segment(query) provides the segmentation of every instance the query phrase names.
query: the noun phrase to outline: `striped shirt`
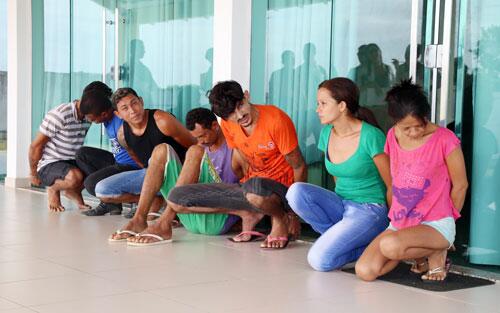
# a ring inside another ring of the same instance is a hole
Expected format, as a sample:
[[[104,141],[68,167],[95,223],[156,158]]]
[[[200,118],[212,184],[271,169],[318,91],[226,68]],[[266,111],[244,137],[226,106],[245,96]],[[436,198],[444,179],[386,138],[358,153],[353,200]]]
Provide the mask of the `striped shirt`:
[[[83,145],[86,134],[91,124],[85,120],[81,121],[78,118],[75,102],[71,102],[60,105],[48,112],[45,117],[40,126],[39,131],[50,139],[45,146],[42,157],[37,166],[37,172],[46,165],[57,161],[66,160],[74,160],[77,150]]]

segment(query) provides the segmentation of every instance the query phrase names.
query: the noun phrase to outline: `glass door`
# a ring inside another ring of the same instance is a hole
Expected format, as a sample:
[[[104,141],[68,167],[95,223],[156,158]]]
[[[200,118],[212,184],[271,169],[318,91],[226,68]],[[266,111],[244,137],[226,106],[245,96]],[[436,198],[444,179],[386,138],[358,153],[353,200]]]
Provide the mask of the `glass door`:
[[[1,53],[0,56],[0,180],[3,180],[6,174],[6,157],[7,123],[7,53]],[[0,0],[0,51],[7,51],[7,0]]]
[[[99,1],[89,0],[72,0],[71,11],[71,51],[70,72],[71,94],[73,98],[79,98],[83,89],[89,82],[99,80],[105,82],[110,88],[115,89],[115,83],[113,77],[115,45],[115,12],[116,0],[103,0]],[[108,141],[106,138],[103,125],[99,124],[92,124],[86,137],[85,144],[92,146],[104,148],[108,147]]]
[[[500,211],[500,195],[498,187],[500,183],[500,127],[498,121],[500,114],[500,22],[498,18],[500,12],[500,3],[494,0],[463,0],[458,2],[456,15],[457,27],[457,39],[455,60],[456,74],[452,87],[456,88],[456,131],[461,137],[468,170],[470,185],[470,197],[460,225],[463,234],[458,246],[462,261],[477,265],[488,265],[487,270],[500,272]]]
[[[209,105],[205,94],[212,87],[213,1],[201,0],[175,0],[171,1],[153,0],[117,0],[118,19],[117,66],[120,70],[114,75],[118,80],[118,86],[128,86],[134,88],[143,99],[146,108],[156,108],[172,112],[179,120],[184,121],[185,115],[191,108]]]

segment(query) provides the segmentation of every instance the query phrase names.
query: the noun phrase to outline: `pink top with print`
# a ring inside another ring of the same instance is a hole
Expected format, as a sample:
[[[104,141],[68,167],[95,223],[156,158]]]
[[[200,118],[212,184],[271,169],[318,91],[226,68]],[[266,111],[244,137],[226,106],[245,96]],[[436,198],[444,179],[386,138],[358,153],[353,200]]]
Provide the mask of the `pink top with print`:
[[[399,229],[417,225],[424,221],[433,221],[448,217],[453,217],[457,219],[460,215],[453,205],[450,194],[451,188],[451,182],[445,159],[453,151],[460,146],[460,142],[453,132],[445,128],[439,127],[423,145],[415,149],[408,151],[401,148],[396,139],[393,127],[389,130],[384,150],[389,155],[392,180],[392,205],[389,212],[389,216],[392,225]]]

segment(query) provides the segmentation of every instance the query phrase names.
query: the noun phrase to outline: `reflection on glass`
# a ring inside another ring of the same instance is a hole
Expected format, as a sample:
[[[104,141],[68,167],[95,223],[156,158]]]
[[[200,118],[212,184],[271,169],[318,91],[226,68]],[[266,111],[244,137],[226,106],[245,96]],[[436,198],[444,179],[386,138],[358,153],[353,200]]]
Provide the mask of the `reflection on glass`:
[[[360,90],[360,103],[372,110],[380,126],[386,131],[390,128],[391,124],[387,115],[387,107],[384,100],[386,92],[388,91],[393,81],[393,73],[389,65],[383,63],[382,51],[378,45],[374,43],[359,46],[357,54],[359,65],[349,71],[349,77],[356,82]]]
[[[321,126],[315,112],[316,106],[316,93],[319,83],[328,78],[330,41],[331,2],[323,1],[294,1],[270,0],[267,13],[267,43],[266,80],[263,84],[266,89],[266,102],[280,107],[293,119],[298,135],[300,148],[309,166],[309,181],[321,185],[327,175],[323,170],[321,161],[322,156],[317,147],[317,143]]]
[[[400,63],[399,59],[396,58],[392,59],[392,63],[395,69],[395,82],[399,82],[410,77],[409,73],[410,67],[410,45],[408,45],[405,50],[404,57],[404,62]],[[424,65],[421,61],[421,46],[420,43],[417,47],[417,69],[421,69]],[[417,83],[421,83],[423,81],[422,72],[417,70],[417,74],[416,81]]]
[[[145,55],[146,50],[143,41],[139,39],[134,39],[130,41],[129,51],[130,53],[130,62],[128,66],[130,79],[129,83],[142,98],[146,107],[151,107],[155,105],[160,93],[160,89],[153,77],[149,69],[142,61]]]
[[[472,97],[467,97],[464,91],[463,103],[464,113],[468,106],[473,110],[471,115],[463,114],[464,130],[464,141],[472,139],[471,215],[470,230],[470,239],[468,252],[471,263],[481,264],[500,265],[500,207],[500,194],[497,189],[500,182],[500,126],[498,122],[500,97],[500,62],[498,57],[500,53],[500,23],[497,18],[500,11],[497,1],[490,0],[480,1],[470,1],[468,8],[463,6],[471,23],[464,25],[460,31],[464,33],[464,59],[459,63],[463,64],[464,80],[468,80],[469,72],[472,76],[472,88],[468,88],[468,84],[462,84],[465,91],[472,90]],[[472,122],[472,138],[465,136],[466,126]]]
[[[322,156],[318,151],[316,145],[321,126],[315,113],[317,86],[322,80],[337,76],[348,76],[359,84],[362,104],[372,109],[382,127],[386,130],[390,125],[384,102],[385,93],[394,81],[396,70],[391,63],[391,59],[403,59],[402,54],[410,42],[411,10],[411,2],[355,0],[350,1],[268,0],[266,35],[266,60],[252,59],[252,68],[263,65],[266,69],[265,86],[266,101],[285,110],[292,119],[296,127],[300,146],[309,167],[309,182],[325,185],[328,181],[320,163]]]
[[[83,89],[86,85],[93,81],[102,80],[102,54],[104,50],[108,51],[112,50],[110,46],[103,47],[102,42],[102,15],[105,7],[98,2],[91,0],[72,0],[71,21],[72,28],[71,39],[72,44],[71,55],[70,84],[71,83],[70,100],[80,97]],[[109,141],[102,139],[102,125],[94,124],[90,128],[85,139],[85,145],[101,148]],[[108,32],[107,37],[114,33],[111,29]],[[113,84],[108,86],[114,88]]]
[[[120,25],[120,33],[127,44],[123,46],[124,51],[120,51],[123,58],[120,62],[124,74],[119,85],[133,87],[143,98],[147,108],[157,108],[172,112],[182,122],[186,113],[194,107],[207,106],[208,102],[205,95],[212,85],[213,1],[198,0],[146,1],[118,1],[120,15],[127,21]]]

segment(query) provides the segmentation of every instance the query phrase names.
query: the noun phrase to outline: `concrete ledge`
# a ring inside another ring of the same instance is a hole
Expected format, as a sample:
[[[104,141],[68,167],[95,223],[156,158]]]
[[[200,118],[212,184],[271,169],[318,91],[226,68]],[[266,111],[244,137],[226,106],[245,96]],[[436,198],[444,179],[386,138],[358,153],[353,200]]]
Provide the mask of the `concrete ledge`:
[[[5,185],[6,187],[15,188],[25,188],[30,187],[30,178],[26,177],[16,178],[10,177],[6,177],[5,180]]]

